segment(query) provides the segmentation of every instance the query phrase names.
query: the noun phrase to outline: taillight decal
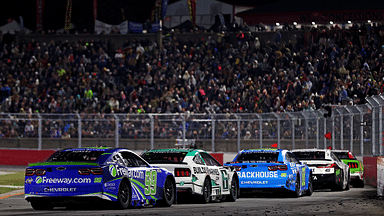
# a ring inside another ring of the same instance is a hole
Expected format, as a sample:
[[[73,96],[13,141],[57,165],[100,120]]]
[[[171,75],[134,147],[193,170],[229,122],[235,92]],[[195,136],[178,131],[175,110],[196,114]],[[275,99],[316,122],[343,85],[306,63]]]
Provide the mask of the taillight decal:
[[[191,176],[191,172],[189,168],[175,168],[174,175],[175,173],[175,177],[189,177]]]
[[[91,173],[89,169],[79,169],[78,172],[80,175],[90,175],[90,173]]]
[[[102,175],[103,173],[103,172],[102,168],[98,167],[99,168],[93,168],[89,171],[94,175]]]
[[[46,171],[47,170],[41,169],[37,169],[36,171],[36,175],[39,176],[45,175]]]
[[[35,173],[36,172],[35,169],[26,169],[25,175],[28,176],[33,176]]]

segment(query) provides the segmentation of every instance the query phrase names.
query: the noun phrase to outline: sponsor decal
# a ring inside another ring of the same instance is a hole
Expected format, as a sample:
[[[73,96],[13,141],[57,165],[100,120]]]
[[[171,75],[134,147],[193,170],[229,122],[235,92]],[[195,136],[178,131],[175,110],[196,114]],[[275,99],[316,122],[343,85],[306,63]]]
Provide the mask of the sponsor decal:
[[[302,175],[301,179],[302,183],[302,186],[305,186],[305,167],[303,167],[302,170]]]
[[[219,175],[219,170],[217,169],[211,169],[207,167],[193,167],[194,173],[197,174],[204,174],[206,173],[212,175]]]
[[[102,182],[102,178],[100,177],[96,177],[98,178],[94,178],[94,183],[101,183]]]
[[[339,175],[340,174],[340,170],[339,168],[336,172],[336,175]]]
[[[185,183],[186,182],[182,181],[179,183],[179,186],[183,186]]]
[[[45,189],[44,187],[44,192],[76,192],[76,189],[78,188],[52,188],[46,187]]]
[[[110,165],[109,167],[109,171],[112,177],[116,177],[117,174],[116,169],[114,165]]]
[[[241,181],[241,184],[268,184],[268,181]]]
[[[318,176],[313,176],[313,180],[318,180],[317,177]]]
[[[53,178],[41,177],[37,177],[35,180],[36,183],[39,184],[43,183],[56,184],[72,184],[70,183],[77,184],[86,183],[88,184],[92,182],[91,178]]]
[[[128,168],[124,167],[119,167],[116,165],[110,165],[109,167],[109,171],[112,177],[123,176],[128,176],[129,178],[140,179],[145,179],[145,176],[144,171],[140,170],[129,170]]]
[[[30,184],[34,181],[33,180],[32,178],[28,178],[25,182],[25,183]]]
[[[287,173],[281,173],[281,177],[286,177],[287,175]]]
[[[108,183],[104,183],[104,187],[114,187],[117,185],[115,183],[107,182]]]
[[[261,171],[259,172],[238,172],[239,178],[278,178],[278,173],[276,172],[269,172]]]

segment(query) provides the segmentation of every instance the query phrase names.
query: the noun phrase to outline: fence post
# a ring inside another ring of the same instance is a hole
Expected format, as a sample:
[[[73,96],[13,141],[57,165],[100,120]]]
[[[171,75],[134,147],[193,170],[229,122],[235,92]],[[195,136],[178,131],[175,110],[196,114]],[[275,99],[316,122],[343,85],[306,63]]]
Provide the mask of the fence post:
[[[319,148],[319,117],[317,117],[316,120],[316,148]]]
[[[278,149],[280,149],[281,140],[280,139],[280,119],[279,115],[278,115],[275,113],[272,114],[277,118],[277,139]]]
[[[340,148],[343,149],[344,149],[344,146],[343,141],[344,143],[343,137],[344,123],[343,125],[344,121],[344,116],[342,115],[341,114],[340,125],[341,123],[340,128],[341,134],[340,136],[341,144]]]
[[[335,149],[335,118],[331,118],[332,128],[332,137],[331,141],[332,149]]]
[[[150,135],[150,146],[151,150],[154,149],[154,119],[152,114],[149,114],[150,120],[150,128],[151,126]]]
[[[212,152],[215,152],[215,120],[213,116],[212,118],[212,134],[211,143],[212,147],[210,148],[212,148]]]
[[[240,122],[241,117],[237,115],[234,116],[237,118],[237,133],[238,131],[237,136],[237,152],[241,151],[240,150],[241,135],[240,132],[241,134],[241,129],[240,125],[241,121]]]
[[[78,114],[76,114],[78,118],[78,148],[81,148],[82,144],[82,129],[81,120],[81,116]]]
[[[183,123],[182,128],[183,132],[182,130],[183,145],[183,149],[185,149],[185,147],[186,139],[185,141],[186,135],[186,122],[185,115],[180,116],[182,117],[182,125]]]
[[[309,145],[308,147],[308,132],[309,134],[308,126],[309,128],[308,123],[308,119],[306,115],[302,114],[304,116],[305,124],[305,139],[306,147],[308,150]]]
[[[260,130],[259,131],[259,138],[260,148],[263,148],[263,145],[262,140],[263,142],[262,135],[262,127],[263,129],[262,122],[262,118],[260,118],[259,123]]]
[[[119,146],[119,119],[117,115],[115,114],[114,113],[115,121],[115,148],[118,148]]]
[[[324,133],[328,133],[326,131],[326,126],[327,118],[324,118]],[[324,137],[323,141],[324,139],[324,149],[326,149],[326,140]]]
[[[38,122],[39,126],[38,131],[38,150],[42,150],[42,118],[39,112],[37,115],[39,119]]]
[[[362,109],[358,106],[356,106],[356,108],[359,112],[360,116],[360,125],[359,123],[360,127],[360,156],[364,156],[364,133],[363,124],[362,124],[364,120],[363,118],[363,116],[364,118]]]

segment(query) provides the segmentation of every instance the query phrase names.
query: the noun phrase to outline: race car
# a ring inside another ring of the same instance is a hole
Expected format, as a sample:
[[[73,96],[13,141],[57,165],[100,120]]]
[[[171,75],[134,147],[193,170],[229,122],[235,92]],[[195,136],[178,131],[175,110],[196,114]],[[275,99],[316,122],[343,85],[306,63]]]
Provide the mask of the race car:
[[[61,150],[56,152],[44,162],[31,164],[26,168],[25,175],[25,199],[30,202],[33,209],[40,210],[47,210],[52,209],[56,206],[64,206],[68,207],[75,203],[88,203],[101,200],[110,201],[118,208],[124,209],[133,206],[143,206],[147,205],[162,206],[171,206],[176,198],[176,189],[175,180],[173,174],[165,169],[151,166],[137,154],[127,149],[119,148],[96,147],[94,148],[74,148]]]
[[[240,190],[242,194],[260,192],[275,192],[281,190],[289,191],[294,197],[298,197],[302,195],[306,195],[311,196],[313,192],[312,173],[308,166],[302,163],[288,150],[276,149],[253,149],[251,150],[244,150],[240,151],[233,161],[225,164],[227,166],[231,166],[235,168],[239,177],[240,185]]]
[[[330,188],[333,190],[349,190],[350,186],[350,174],[348,165],[344,163],[329,149],[296,149],[291,151],[300,161],[308,165],[312,171],[313,175],[313,185],[316,187],[326,188]]]
[[[332,150],[333,153],[342,161],[349,166],[350,171],[351,183],[354,187],[364,187],[364,169],[362,161],[358,160],[353,153],[348,150]]]
[[[212,200],[231,201],[235,201],[238,197],[238,189],[239,187],[237,175],[233,168],[223,166],[213,157],[208,153],[202,150],[196,149],[158,149],[144,152],[141,156],[151,164],[167,169],[175,175],[177,192],[186,198],[189,195],[193,195],[197,196],[201,203],[207,203]]]

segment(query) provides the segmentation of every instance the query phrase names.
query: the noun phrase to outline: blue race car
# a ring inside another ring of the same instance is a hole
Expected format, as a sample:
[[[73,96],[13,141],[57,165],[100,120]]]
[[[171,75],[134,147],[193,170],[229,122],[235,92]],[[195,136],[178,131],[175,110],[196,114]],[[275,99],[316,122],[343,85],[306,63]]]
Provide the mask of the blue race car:
[[[273,192],[281,189],[290,191],[294,197],[298,197],[304,194],[310,196],[311,196],[313,192],[312,175],[311,171],[307,165],[303,164],[288,150],[276,149],[256,149],[254,150],[244,150],[240,151],[233,161],[225,164],[227,166],[234,166],[237,171],[239,179],[239,185],[241,194],[259,192]]]
[[[108,200],[115,204],[117,208],[127,208],[130,206],[142,206],[146,205],[171,206],[176,198],[176,190],[175,179],[172,173],[164,169],[151,166],[143,159],[135,153],[127,149],[121,148],[116,149],[104,147],[94,148],[81,148],[65,149],[54,153],[46,162],[31,164],[26,168],[25,177],[25,199],[32,204],[32,208],[39,210],[49,210],[56,206],[64,206],[68,207],[75,203],[88,203],[92,201]]]

